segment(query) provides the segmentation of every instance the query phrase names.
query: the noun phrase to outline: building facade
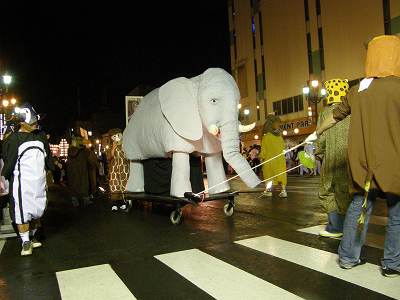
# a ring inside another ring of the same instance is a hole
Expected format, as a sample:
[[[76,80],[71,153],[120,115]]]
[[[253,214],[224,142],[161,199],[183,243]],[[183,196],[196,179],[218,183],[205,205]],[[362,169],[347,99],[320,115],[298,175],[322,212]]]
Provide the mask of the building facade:
[[[282,128],[289,144],[301,141],[308,134],[314,131],[318,114],[323,108],[322,82],[334,78],[347,78],[352,86],[364,77],[364,63],[366,55],[365,43],[376,35],[400,33],[400,0],[228,0],[231,62],[232,73],[241,91],[240,116],[242,123],[258,122],[256,128],[243,136],[243,142],[247,145],[259,142],[255,138],[262,136],[262,127],[267,114],[274,113],[279,115],[283,121]],[[306,90],[302,89],[308,85],[309,94],[305,94]]]

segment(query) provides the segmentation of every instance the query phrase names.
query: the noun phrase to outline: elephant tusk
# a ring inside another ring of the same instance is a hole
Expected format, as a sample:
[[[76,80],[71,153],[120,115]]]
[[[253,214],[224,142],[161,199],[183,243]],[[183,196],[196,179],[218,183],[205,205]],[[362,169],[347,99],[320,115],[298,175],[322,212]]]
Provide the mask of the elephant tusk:
[[[252,122],[254,123],[247,125],[243,125],[239,123],[239,132],[243,133],[248,132],[255,128],[256,124],[256,122]]]

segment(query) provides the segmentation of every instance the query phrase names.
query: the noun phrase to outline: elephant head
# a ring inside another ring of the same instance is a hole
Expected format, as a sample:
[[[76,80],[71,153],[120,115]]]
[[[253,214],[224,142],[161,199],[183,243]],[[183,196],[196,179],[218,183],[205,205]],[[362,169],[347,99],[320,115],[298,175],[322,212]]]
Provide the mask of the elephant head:
[[[160,88],[159,95],[161,109],[164,115],[176,133],[182,137],[189,140],[201,140],[203,133],[203,127],[207,129],[216,139],[220,139],[223,155],[225,159],[240,176],[243,181],[250,187],[255,187],[261,182],[252,170],[250,166],[240,153],[239,146],[240,142],[239,137],[238,105],[240,97],[240,93],[235,81],[230,74],[222,69],[216,68],[207,69],[207,70],[199,76],[189,79],[181,77],[168,82]],[[179,107],[179,113],[176,112]]]

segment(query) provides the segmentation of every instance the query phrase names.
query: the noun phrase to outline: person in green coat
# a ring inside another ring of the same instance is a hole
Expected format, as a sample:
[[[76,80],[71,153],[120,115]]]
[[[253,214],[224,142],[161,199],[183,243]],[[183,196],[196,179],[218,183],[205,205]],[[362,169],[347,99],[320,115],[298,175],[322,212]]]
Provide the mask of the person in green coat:
[[[320,232],[320,236],[329,237],[341,237],[343,234],[343,225],[347,209],[351,200],[349,192],[349,186],[347,164],[348,157],[347,152],[349,126],[350,124],[350,116],[336,126],[329,129],[323,133],[317,143],[316,155],[322,159],[322,163],[319,192],[319,197],[322,206],[328,216],[328,223],[325,229]],[[325,82],[325,87],[327,91],[327,96],[326,100],[328,105],[319,116],[318,122],[318,126],[324,121],[327,116],[331,114],[336,105],[340,103],[345,98],[349,88],[348,80],[340,79],[332,79]]]

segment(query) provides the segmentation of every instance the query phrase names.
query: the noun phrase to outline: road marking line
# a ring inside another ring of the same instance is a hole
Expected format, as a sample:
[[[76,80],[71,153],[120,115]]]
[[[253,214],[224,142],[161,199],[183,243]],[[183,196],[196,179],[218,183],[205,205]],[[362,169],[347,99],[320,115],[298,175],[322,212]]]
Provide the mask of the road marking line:
[[[201,289],[216,299],[303,299],[287,291],[257,277],[201,251],[197,249],[187,250],[154,256],[159,260]]]
[[[15,233],[3,233],[5,234],[0,234],[0,239],[5,239],[10,238],[17,237],[17,234]]]
[[[262,236],[260,237],[247,239],[235,242],[235,243],[291,262],[299,265],[346,281],[377,292],[393,298],[400,299],[400,278],[385,278],[379,272],[379,266],[370,263],[348,270],[344,270],[339,267],[337,261],[337,255],[329,252],[294,243],[268,236]]]
[[[6,241],[4,240],[0,240],[0,256],[2,252],[2,251]]]
[[[58,281],[61,297],[63,300],[82,299],[94,299],[98,300],[107,299],[136,299],[130,291],[114,271],[109,264],[100,265],[57,272],[56,275]]]
[[[379,249],[383,249],[384,241],[384,236],[372,233],[368,233],[367,235],[367,239],[365,245],[371,247],[377,248]],[[319,225],[315,226],[299,229],[297,231],[315,235],[319,236],[319,232],[323,230],[325,230],[326,225]],[[342,238],[337,238],[331,237],[334,239],[340,240]]]

